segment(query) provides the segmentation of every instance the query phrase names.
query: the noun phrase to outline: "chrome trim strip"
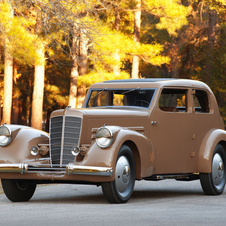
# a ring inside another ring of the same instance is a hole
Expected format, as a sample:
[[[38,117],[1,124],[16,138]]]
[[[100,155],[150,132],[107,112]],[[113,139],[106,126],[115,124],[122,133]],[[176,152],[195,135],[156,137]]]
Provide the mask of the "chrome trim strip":
[[[139,131],[144,131],[144,126],[138,126],[136,127],[124,127],[122,128],[132,130]]]
[[[137,131],[144,131],[144,126],[136,126],[134,127],[122,127],[123,129],[127,129]],[[91,129],[91,133],[95,133],[99,130],[100,126],[99,128],[93,128]]]
[[[0,174],[1,172],[12,173],[20,173],[22,174],[27,172],[28,170],[28,164],[22,163],[18,163],[20,164],[0,164]]]
[[[104,167],[86,166],[82,166],[76,165],[72,163],[69,163],[66,168],[66,173],[67,171],[68,175],[73,174],[92,175],[99,176],[111,176],[112,178],[113,172],[113,168],[108,167]]]
[[[65,124],[65,115],[63,115],[62,127],[62,131],[61,144],[60,160],[60,164],[62,167],[63,161],[63,152],[64,142],[64,138]]]
[[[52,166],[52,154],[51,147],[52,149],[51,145],[52,147],[51,142],[52,144],[51,139],[51,126],[52,122],[50,117],[49,133],[49,142],[50,146],[49,144],[50,152],[49,150],[50,156],[50,162]],[[53,117],[52,116],[52,118],[53,118]]]
[[[0,173],[22,173],[20,174],[29,173],[40,173],[40,172],[44,174],[47,173],[59,173],[71,175],[71,174],[76,175],[83,175],[104,176],[108,176],[112,177],[113,173],[113,168],[109,167],[105,167],[87,166],[81,166],[70,163],[64,167],[50,167],[50,165],[42,165],[44,166],[38,165],[29,165],[25,163],[19,163],[17,164],[0,164]]]
[[[44,158],[42,158],[34,159],[26,160],[26,163],[34,162],[41,161],[47,161],[51,162],[51,159],[48,157]]]
[[[37,146],[50,146],[50,144],[39,144],[38,142]]]
[[[83,117],[78,116],[76,117],[81,118],[80,132],[78,142],[78,147],[80,147],[81,133],[82,135],[83,125]]]

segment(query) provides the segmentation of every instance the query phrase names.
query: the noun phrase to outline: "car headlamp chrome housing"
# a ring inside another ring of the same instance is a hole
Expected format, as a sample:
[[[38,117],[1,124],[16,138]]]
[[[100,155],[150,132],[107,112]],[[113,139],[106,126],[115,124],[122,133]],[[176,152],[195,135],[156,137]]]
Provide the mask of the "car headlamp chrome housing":
[[[0,126],[0,146],[8,146],[6,145],[10,144],[12,136],[10,128],[8,126],[2,125],[4,126]]]
[[[97,132],[96,133],[96,143],[97,143],[99,147],[104,148],[106,148],[110,146],[113,140],[113,136],[112,131],[108,128],[104,126],[104,127],[99,128]]]

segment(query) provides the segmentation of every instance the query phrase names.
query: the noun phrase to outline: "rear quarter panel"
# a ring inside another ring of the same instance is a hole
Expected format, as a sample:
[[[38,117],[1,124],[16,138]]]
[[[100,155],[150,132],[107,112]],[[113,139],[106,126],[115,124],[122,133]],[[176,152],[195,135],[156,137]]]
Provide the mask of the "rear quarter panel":
[[[211,129],[206,135],[203,140],[200,148],[198,162],[198,172],[203,173],[210,173],[212,169],[212,159],[214,150],[218,143],[220,143],[225,144],[226,142],[226,131],[225,131],[221,129]]]

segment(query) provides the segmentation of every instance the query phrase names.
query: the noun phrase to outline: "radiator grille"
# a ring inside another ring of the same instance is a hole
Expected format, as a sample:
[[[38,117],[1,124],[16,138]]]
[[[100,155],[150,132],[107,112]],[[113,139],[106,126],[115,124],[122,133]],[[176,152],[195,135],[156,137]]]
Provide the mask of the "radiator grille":
[[[50,146],[51,160],[52,164],[57,164],[64,165],[69,163],[70,162],[74,161],[75,157],[71,154],[71,150],[73,146],[78,146],[80,134],[81,126],[82,119],[78,117],[68,116],[59,116],[51,118],[50,125]]]

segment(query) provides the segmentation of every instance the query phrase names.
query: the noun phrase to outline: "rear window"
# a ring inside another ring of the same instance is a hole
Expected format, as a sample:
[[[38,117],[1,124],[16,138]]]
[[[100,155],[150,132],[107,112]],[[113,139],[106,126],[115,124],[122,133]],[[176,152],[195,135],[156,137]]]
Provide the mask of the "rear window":
[[[195,112],[204,113],[209,113],[209,105],[208,96],[206,92],[202,90],[193,90],[194,92],[193,96],[193,100],[194,104]]]

